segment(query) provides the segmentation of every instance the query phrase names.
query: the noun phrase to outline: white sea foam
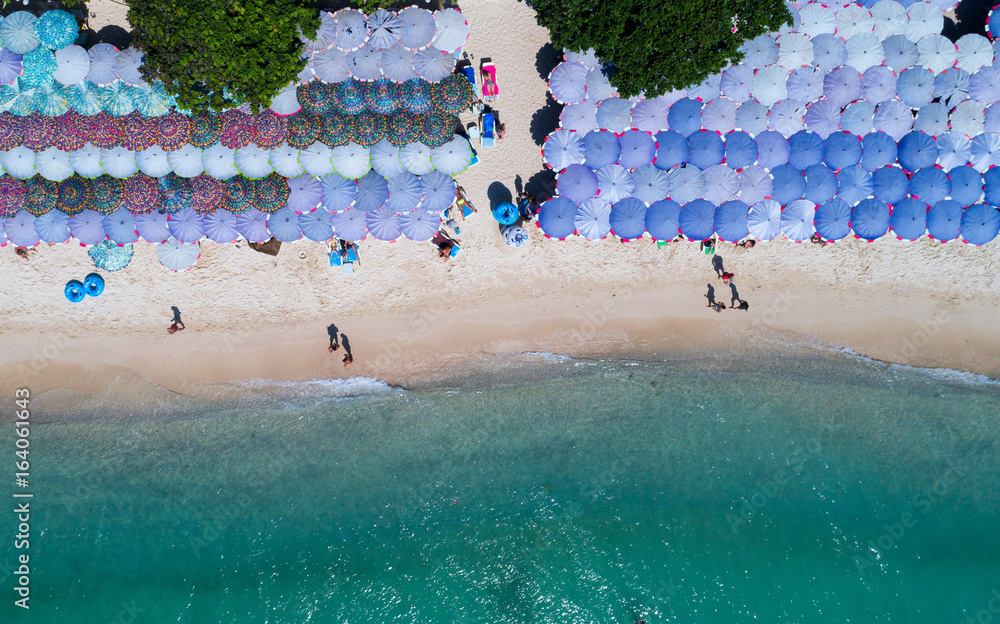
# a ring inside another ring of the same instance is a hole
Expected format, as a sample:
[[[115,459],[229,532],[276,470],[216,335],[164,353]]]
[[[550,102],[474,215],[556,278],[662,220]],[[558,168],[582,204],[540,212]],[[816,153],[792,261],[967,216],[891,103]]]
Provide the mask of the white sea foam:
[[[346,378],[328,379],[316,379],[305,381],[283,381],[255,378],[234,382],[232,385],[240,389],[256,393],[262,393],[290,397],[318,399],[346,399],[370,396],[385,396],[405,390],[390,385],[381,380],[369,377],[358,376]]]

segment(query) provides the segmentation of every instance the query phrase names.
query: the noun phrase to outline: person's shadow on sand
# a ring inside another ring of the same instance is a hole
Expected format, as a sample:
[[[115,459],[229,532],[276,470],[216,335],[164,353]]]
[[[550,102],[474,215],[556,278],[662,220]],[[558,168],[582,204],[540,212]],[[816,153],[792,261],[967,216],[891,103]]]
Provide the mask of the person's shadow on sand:
[[[731,307],[735,307],[742,301],[736,286],[734,282],[730,282],[731,297]]]
[[[725,271],[722,257],[718,255],[713,255],[712,260],[712,264],[714,269],[719,277],[721,277]]]
[[[715,305],[716,301],[714,288],[711,284],[707,284],[708,291],[706,295],[705,295],[708,300],[709,305]]]
[[[171,306],[171,310],[173,315],[172,321],[183,325],[181,318],[181,312],[177,306]]]
[[[341,342],[346,353],[349,356],[353,359],[353,355],[350,344],[349,338],[342,332],[340,335]]]
[[[339,346],[337,339],[337,335],[339,330],[335,324],[330,324],[327,329],[329,337],[329,346],[332,350],[335,346]]]

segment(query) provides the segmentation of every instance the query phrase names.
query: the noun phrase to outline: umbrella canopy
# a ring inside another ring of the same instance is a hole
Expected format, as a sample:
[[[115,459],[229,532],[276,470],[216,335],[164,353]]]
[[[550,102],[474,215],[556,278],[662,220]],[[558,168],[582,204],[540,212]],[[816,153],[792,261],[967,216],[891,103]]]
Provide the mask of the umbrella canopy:
[[[942,32],[944,25],[943,12],[937,6],[929,2],[914,2],[907,8],[908,22],[902,33],[912,41],[919,41],[926,36]]]
[[[825,141],[825,161],[832,171],[860,164],[863,152],[863,145],[861,137],[845,132],[837,132],[830,135]]]
[[[686,138],[678,132],[672,131],[664,131],[656,135],[657,150],[654,165],[662,169],[667,169],[686,163],[689,157],[689,150]],[[588,144],[588,157],[586,163],[591,166],[589,147],[589,135],[585,140]]]
[[[202,162],[205,174],[217,179],[223,180],[234,176],[239,173],[236,167],[235,160],[235,156],[236,150],[226,147],[220,143],[216,143],[205,149],[202,155]],[[138,165],[138,156],[135,161]]]
[[[966,207],[974,204],[982,198],[984,191],[984,182],[982,174],[972,167],[967,165],[953,168],[948,172],[949,180],[951,184],[951,199]]]
[[[13,83],[23,72],[23,56],[4,48],[0,50],[0,83],[7,85]]]
[[[801,242],[809,239],[815,232],[814,222],[816,206],[813,202],[803,199],[791,202],[782,212],[780,221],[782,234],[787,238],[796,242]]]
[[[215,242],[222,243],[228,243],[235,242],[240,236],[236,226],[236,215],[227,210],[217,210],[202,217],[202,223],[206,237]]]
[[[779,47],[767,34],[763,34],[751,40],[746,41],[741,45],[740,50],[743,55],[743,59],[742,64],[753,67],[762,67],[777,62],[779,53]]]
[[[756,135],[767,130],[768,125],[767,118],[768,108],[755,100],[749,100],[740,105],[736,115],[736,128],[752,135]]]
[[[686,89],[686,96],[703,102],[707,102],[719,97],[721,93],[720,88],[721,74],[717,73],[713,73],[708,75],[702,82]]]
[[[268,216],[267,223],[268,229],[275,238],[283,242],[293,242],[301,239],[303,235],[299,226],[298,217],[294,210],[284,206]]]
[[[914,66],[900,72],[897,79],[896,90],[901,101],[909,107],[918,108],[925,106],[934,99],[934,74],[926,67]]]
[[[632,174],[624,168],[617,164],[609,164],[597,170],[596,174],[598,179],[599,197],[608,203],[613,204],[631,195],[635,187]]]
[[[881,65],[884,60],[884,51],[879,39],[870,33],[863,33],[852,36],[846,41],[847,57],[847,65],[853,67],[859,71],[864,72],[871,67]]]
[[[453,139],[438,147],[433,148],[431,152],[431,162],[436,169],[450,175],[458,175],[468,168],[472,160],[472,149],[469,140],[460,135],[455,135]]]
[[[689,155],[688,162],[703,170],[713,165],[720,164],[725,156],[725,146],[723,140],[717,133],[703,130],[688,136]]]
[[[576,205],[598,194],[598,178],[594,171],[583,165],[576,164],[569,166],[557,175],[557,190],[559,194],[572,200]]]
[[[316,142],[299,151],[299,163],[309,175],[319,177],[333,172],[334,170],[331,160],[332,154],[332,149],[320,142]]]
[[[767,170],[787,162],[790,154],[790,147],[787,139],[779,133],[775,132],[762,132],[756,136],[756,142],[758,149],[758,156],[757,165]]]
[[[642,237],[645,232],[645,226],[646,204],[635,198],[624,198],[612,206],[609,218],[611,233],[624,240],[634,240]]]
[[[610,218],[611,204],[600,196],[588,200],[578,207],[574,220],[574,224],[578,234],[589,240],[595,240],[603,238],[609,234],[611,230]]]
[[[804,102],[814,102],[822,97],[825,72],[817,67],[813,66],[806,66],[794,70],[787,79],[786,86],[788,98]]]
[[[90,56],[84,48],[74,45],[55,50],[55,57],[57,68],[52,75],[57,82],[66,85],[77,84],[86,79],[90,68]]]
[[[747,166],[739,174],[739,191],[738,196],[740,200],[749,205],[752,205],[766,198],[770,197],[773,189],[773,181],[767,171],[757,166]]]
[[[686,137],[698,131],[701,126],[701,113],[702,103],[696,100],[688,98],[684,98],[671,105],[668,115],[668,122],[670,129],[677,132]],[[598,123],[600,127],[604,127],[600,121],[601,112],[599,108],[598,113]],[[605,101],[612,101],[621,102],[616,97]],[[611,130],[617,132],[622,130]]]
[[[863,80],[861,74],[854,68],[846,66],[830,72],[824,79],[824,94],[826,99],[841,107],[862,98],[863,92]]]
[[[368,21],[369,35],[368,44],[378,49],[386,49],[396,45],[399,41],[402,29],[402,25],[399,19],[395,13],[384,9],[378,9],[369,17]]]
[[[823,34],[831,34],[835,32],[837,24],[834,12],[832,9],[818,2],[811,2],[801,7],[799,11],[800,31],[812,37]]]
[[[314,39],[310,40],[303,38],[304,46],[307,51],[312,52],[320,52],[332,46],[336,35],[336,21],[333,15],[325,11],[320,11],[320,24],[318,28]]]
[[[659,98],[649,98],[641,101],[634,106],[631,112],[632,118],[632,127],[652,133],[656,133],[667,129],[669,125],[668,119],[670,107],[665,101]]]
[[[121,51],[117,56],[115,60],[116,71],[120,80],[127,85],[138,86],[146,84],[141,74],[140,70],[143,56],[141,51],[134,47],[130,47]]]
[[[596,119],[599,128],[611,131],[617,133],[623,132],[631,126],[631,116],[632,104],[630,100],[614,97],[603,100],[598,107]]]
[[[331,161],[336,171],[342,176],[353,179],[358,179],[365,175],[371,168],[369,149],[355,143],[349,143],[335,148],[334,148]],[[403,154],[401,150],[401,159]]]
[[[757,158],[757,146],[754,140],[747,133],[735,130],[725,135],[725,161],[729,167],[735,170],[739,170],[755,162]],[[664,168],[659,162],[659,155],[660,151],[658,148],[656,165]]]
[[[932,166],[937,161],[938,151],[935,139],[923,132],[915,131],[907,134],[899,141],[898,146],[897,158],[901,167],[908,172],[913,172],[924,167]]]
[[[877,65],[867,69],[863,75],[863,95],[864,99],[871,103],[876,104],[893,99],[896,95],[896,86],[897,78],[895,73],[889,68],[885,66]]]
[[[806,131],[801,131],[788,138],[789,150],[788,163],[801,170],[823,162],[825,151],[824,141],[817,133]]]
[[[138,170],[135,154],[121,147],[101,150],[101,165],[105,173],[116,178],[123,179],[135,174]]]
[[[724,72],[720,80],[720,90],[723,95],[730,100],[736,102],[741,103],[746,101],[750,98],[753,86],[754,71],[752,66],[742,64],[731,67]]]
[[[957,105],[951,113],[951,131],[968,137],[972,137],[982,133],[985,127],[985,105],[974,100],[965,100]]]
[[[27,179],[35,175],[35,153],[27,147],[20,145],[5,152],[0,152],[0,164],[5,172],[14,178]]]
[[[431,163],[431,148],[421,143],[412,143],[400,148],[400,161],[406,168],[410,172],[417,175],[423,175],[432,172],[434,169]]]
[[[550,164],[550,157],[543,146],[543,162],[559,171],[571,164],[579,164],[584,163],[589,167],[596,170],[610,164],[617,163],[621,152],[621,147],[618,137],[612,132],[605,130],[596,130],[588,133],[583,137],[584,156],[582,160],[575,157],[571,159],[567,158],[560,158],[560,163]],[[559,139],[559,143],[566,142],[573,144],[575,135],[568,137],[564,135]],[[561,167],[556,167],[555,164],[561,164]],[[570,153],[575,155],[575,149]]]
[[[780,203],[770,199],[765,199],[754,204],[750,207],[747,217],[747,226],[750,235],[759,240],[771,240],[781,233],[781,218],[782,212]]]
[[[670,180],[669,173],[652,165],[645,165],[636,169],[632,175],[632,180],[634,185],[633,196],[648,204],[665,198],[670,190]],[[707,187],[707,174],[705,178]]]
[[[956,43],[957,49],[956,66],[968,73],[973,73],[982,67],[992,65],[994,61],[994,52],[992,46],[987,38],[979,34],[969,33],[959,38]]]
[[[789,71],[780,65],[768,65],[757,70],[753,83],[753,97],[766,106],[770,106],[787,97],[786,83]]]
[[[447,8],[435,12],[434,17],[437,29],[437,33],[432,43],[435,48],[450,53],[460,49],[464,46],[469,35],[469,24],[463,13],[457,9]]]
[[[365,238],[368,232],[366,225],[366,213],[353,209],[349,209],[332,215],[332,220],[335,234],[338,238],[349,241],[359,241]]]
[[[890,212],[887,204],[875,199],[866,199],[855,206],[852,212],[851,226],[856,236],[862,239],[870,241],[876,240],[887,233],[890,223]]]
[[[261,211],[255,208],[252,208],[245,212],[237,215],[235,224],[238,232],[246,239],[251,242],[265,242],[271,238],[271,234],[267,227],[268,214]]]
[[[456,184],[453,178],[438,171],[433,171],[420,177],[424,199],[421,205],[424,209],[433,212],[440,212],[446,209],[456,200]]]
[[[983,245],[993,240],[1000,231],[1000,212],[993,206],[986,204],[976,204],[965,210],[961,220],[960,232],[965,242],[976,245]]]
[[[813,49],[813,65],[819,68],[825,72],[829,72],[841,66],[846,64],[847,54],[846,46],[843,40],[834,34],[823,34],[812,37]]]
[[[653,138],[647,131],[633,129],[626,131],[619,136],[620,149],[619,164],[627,169],[633,169],[646,165],[651,164],[655,157],[657,147]]]
[[[301,106],[297,99],[297,92],[296,85],[291,84],[280,91],[272,100],[269,109],[278,115],[283,116],[292,115],[301,110]]]
[[[682,207],[679,217],[679,227],[682,233],[689,239],[698,241],[710,238],[714,232],[715,205],[705,199],[695,199]]]
[[[333,238],[332,214],[324,210],[318,210],[311,212],[298,215],[298,224],[301,231],[305,238],[316,241],[327,241]]]
[[[737,173],[728,166],[719,164],[705,169],[703,173],[705,184],[704,198],[717,205],[735,199],[739,190],[739,178]],[[648,204],[663,197],[666,192],[652,200],[646,200]]]
[[[285,143],[269,150],[269,162],[274,172],[284,177],[295,177],[303,174],[305,170],[299,161],[299,156],[300,150]]]
[[[814,165],[805,169],[803,173],[806,179],[806,189],[803,195],[805,199],[817,204],[827,201],[836,195],[838,188],[836,177],[830,169],[823,165]]]
[[[905,8],[898,2],[894,0],[880,0],[872,5],[870,9],[874,22],[874,35],[880,39],[885,39],[889,37],[903,32],[908,22],[908,17]]]
[[[86,80],[100,86],[110,85],[118,79],[117,66],[117,60],[120,53],[116,47],[108,43],[98,43],[88,50],[90,61]]]
[[[916,44],[902,35],[898,34],[889,37],[882,41],[882,45],[885,59],[884,64],[891,69],[897,72],[900,72],[916,64],[919,56],[918,50]]]
[[[734,102],[722,97],[718,97],[706,104],[702,111],[702,128],[724,134],[735,129],[736,123],[736,116],[739,106]]]
[[[607,71],[603,65],[599,65],[590,69],[587,79],[587,87],[588,99],[597,103],[603,100],[617,95],[617,89],[611,85],[608,77],[605,72]],[[672,96],[677,93],[676,91],[660,97],[668,105],[680,97],[683,97],[683,92],[675,97]]]
[[[883,132],[898,141],[909,132],[913,124],[913,116],[910,107],[898,101],[889,101],[878,105],[874,118],[874,126],[875,130]]]
[[[389,195],[387,180],[373,171],[371,171],[357,181],[357,188],[354,203],[354,207],[363,212],[367,212],[374,211],[385,203]]]
[[[83,245],[87,246],[96,245],[107,238],[103,228],[103,217],[93,209],[87,209],[76,215],[69,217],[68,222],[69,229],[72,236],[76,239]]]
[[[68,241],[71,236],[68,224],[69,216],[62,212],[57,210],[52,210],[35,218],[34,228],[41,241],[47,243],[64,243]]]
[[[204,167],[202,159],[202,150],[192,145],[188,144],[178,149],[167,153],[168,161],[173,172],[180,177],[191,178],[196,177],[204,172]]]
[[[906,198],[909,188],[909,180],[906,173],[899,168],[890,166],[878,169],[872,174],[873,189],[872,193],[873,197],[892,206]]]
[[[196,212],[191,208],[184,208],[170,216],[168,223],[169,228],[172,236],[179,241],[185,243],[194,243],[201,239],[204,235],[204,230],[202,220],[202,216]]]
[[[333,15],[336,26],[333,45],[344,51],[352,51],[362,46],[368,37],[367,21],[364,14],[354,9],[346,8],[336,11]]]
[[[391,81],[399,83],[403,83],[416,78],[417,76],[414,66],[414,53],[397,44],[382,51],[380,64],[383,75]],[[327,82],[340,82],[338,80]]]
[[[380,63],[381,59],[381,51],[367,45],[346,54],[346,62],[349,73],[355,78],[362,81],[373,81],[379,78],[381,75]]]
[[[772,198],[785,206],[795,200],[802,198],[805,194],[807,183],[803,172],[790,165],[785,164],[772,168],[771,172],[773,180]]]
[[[323,193],[322,204],[325,209],[331,212],[341,211],[347,209],[354,201],[357,188],[356,181],[345,178],[336,173],[331,173],[321,178],[322,190]]]
[[[929,206],[924,201],[915,199],[906,199],[892,207],[890,217],[890,226],[897,238],[904,240],[915,240],[921,237],[926,231],[926,222]]]
[[[111,214],[104,217],[102,223],[103,229],[109,239],[117,245],[126,245],[134,243],[139,239],[135,217],[124,208],[120,208]]]
[[[720,204],[715,213],[714,228],[720,240],[731,242],[737,242],[747,237],[749,233],[748,228],[748,206],[742,201],[733,200]]]
[[[670,189],[668,197],[683,205],[701,197],[705,189],[705,181],[701,170],[693,166],[682,166],[674,169],[669,172]]]
[[[419,208],[415,210],[406,212],[399,215],[399,226],[403,236],[411,240],[418,241],[424,241],[431,240],[440,229],[441,223],[440,217],[436,214]]]
[[[778,64],[783,67],[789,70],[810,64],[813,58],[813,52],[811,40],[806,34],[795,32],[791,32],[778,36],[777,41],[779,48]]]
[[[97,96],[101,104],[101,109],[113,117],[121,117],[130,113],[135,109],[129,88],[123,81],[117,81],[106,87],[98,87]]]
[[[973,138],[970,145],[972,156],[970,162],[981,173],[994,166],[1000,165],[1000,137],[992,133],[983,133]]]
[[[135,225],[136,233],[146,241],[153,243],[161,243],[170,238],[170,226],[167,225],[169,217],[158,211],[154,211],[146,214],[135,215]]]
[[[838,187],[838,197],[852,206],[865,199],[871,196],[874,190],[874,186],[871,175],[859,166],[855,166],[846,168],[837,173]]]
[[[239,173],[249,178],[256,179],[262,178],[273,172],[273,170],[270,164],[270,151],[261,148],[255,145],[249,145],[237,150],[234,155],[234,164]]]
[[[803,129],[805,125],[806,104],[792,99],[786,99],[772,106],[768,117],[770,129],[779,132],[787,137]]]
[[[28,212],[22,210],[15,215],[4,219],[3,225],[3,229],[8,240],[19,247],[33,247],[39,244],[41,240],[36,231],[35,226],[35,218]]]
[[[427,47],[434,39],[437,32],[437,24],[433,13],[424,9],[414,6],[402,10],[397,14],[401,24],[400,45],[408,50],[417,50]]]
[[[942,169],[933,166],[918,170],[911,177],[909,181],[909,193],[914,198],[920,199],[923,203],[931,205],[950,196],[951,192],[951,186],[947,175]]]
[[[88,254],[93,261],[96,268],[107,271],[112,272],[118,271],[125,268],[130,263],[134,252],[132,244],[119,245],[109,240],[106,240],[88,249]]]
[[[346,53],[336,48],[331,48],[313,55],[309,62],[309,66],[318,79],[326,83],[338,83],[348,79],[351,74]],[[412,53],[404,52],[409,55],[410,73],[413,73],[412,66]],[[383,53],[382,58],[386,58]]]
[[[876,106],[870,102],[864,101],[858,101],[847,106],[840,118],[840,128],[843,130],[859,136],[863,136],[871,133],[874,129],[874,118],[876,110]]]
[[[37,19],[34,15],[26,11],[16,11],[5,17],[0,25],[0,43],[5,48],[16,54],[26,54],[37,48],[39,43],[35,30],[35,26]]]
[[[918,57],[919,65],[928,69],[937,75],[947,69],[954,67],[957,57],[957,46],[946,38],[939,34],[930,34],[917,41]]]
[[[552,238],[563,239],[575,233],[575,219],[577,208],[573,201],[565,197],[555,197],[541,204],[538,214],[538,224],[545,235]]]
[[[564,106],[560,115],[560,124],[562,128],[575,131],[583,134],[598,129],[596,118],[597,108],[597,104],[591,100],[587,100],[577,104],[572,104]]]
[[[842,38],[846,40],[858,34],[866,33],[873,33],[875,25],[875,20],[871,13],[865,7],[852,3],[842,7],[836,12],[837,34]]]
[[[815,209],[814,224],[816,231],[823,239],[833,241],[841,239],[850,233],[850,222],[852,214],[852,209],[850,205],[839,199],[832,199],[821,204]]]
[[[69,159],[69,153],[61,150],[55,147],[51,147],[35,155],[35,165],[37,173],[48,180],[59,181],[66,179],[72,175],[74,171]]]
[[[645,213],[645,228],[655,240],[671,240],[679,234],[679,222],[681,207],[677,202],[664,198],[651,204]]]
[[[960,232],[963,215],[963,208],[960,203],[952,200],[944,200],[933,205],[926,214],[926,230],[930,237],[943,243],[957,238]]]
[[[456,64],[454,55],[439,50],[435,48],[427,48],[414,53],[414,68],[419,77],[429,82],[438,82],[442,80],[453,72]]]
[[[390,178],[406,172],[406,168],[401,163],[399,157],[399,148],[395,146],[386,139],[382,139],[370,149],[370,155],[372,168],[381,175],[386,178]]]
[[[970,76],[968,72],[958,68],[954,68],[944,71],[935,78],[934,93],[935,97],[940,98],[951,106],[968,98],[968,91]]]
[[[422,186],[419,177],[405,171],[388,179],[388,198],[385,203],[387,207],[397,212],[408,212],[417,208],[421,202],[423,195]]]
[[[157,256],[161,263],[167,268],[174,271],[181,271],[186,270],[195,264],[200,256],[200,243],[183,243],[173,238],[169,239],[157,245]]]
[[[586,83],[589,71],[582,63],[570,62],[563,62],[556,66],[550,73],[548,79],[548,86],[553,98],[558,102],[562,104],[580,103],[587,98]]]
[[[300,214],[313,211],[319,206],[323,197],[323,186],[321,182],[318,178],[308,175],[304,175],[288,180],[288,184],[290,192],[289,198],[287,204],[289,208]]]

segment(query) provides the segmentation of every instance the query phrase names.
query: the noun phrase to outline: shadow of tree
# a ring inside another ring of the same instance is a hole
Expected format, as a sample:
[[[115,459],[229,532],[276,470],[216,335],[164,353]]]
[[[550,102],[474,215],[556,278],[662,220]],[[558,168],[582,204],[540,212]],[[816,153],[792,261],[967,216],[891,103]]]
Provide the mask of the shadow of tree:
[[[88,30],[86,44],[88,48],[100,43],[109,43],[120,49],[125,49],[132,43],[132,35],[122,27],[114,25],[109,25],[104,27],[99,31]]]
[[[958,23],[956,24],[945,17],[942,35],[954,42],[962,36],[969,33],[984,34],[983,26],[992,7],[996,3],[992,0],[962,0],[956,8],[955,13]]]
[[[525,182],[524,187],[525,192],[535,197],[537,202],[541,203],[549,199],[555,195],[556,187],[556,176],[554,171],[546,168],[534,174]]]
[[[548,99],[545,106],[534,113],[531,120],[530,127],[530,131],[533,141],[539,146],[543,145],[545,139],[550,133],[558,128],[562,106],[551,99]]]
[[[562,60],[562,53],[559,49],[555,48],[550,41],[540,48],[536,55],[535,67],[539,75],[543,80],[547,80],[550,73]]]

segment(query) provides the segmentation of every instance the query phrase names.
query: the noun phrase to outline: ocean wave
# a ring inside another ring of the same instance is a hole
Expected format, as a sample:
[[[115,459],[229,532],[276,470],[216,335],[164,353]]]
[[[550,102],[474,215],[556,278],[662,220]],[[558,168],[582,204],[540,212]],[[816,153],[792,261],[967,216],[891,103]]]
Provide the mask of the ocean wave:
[[[924,367],[884,361],[861,354],[848,347],[838,346],[836,351],[850,358],[867,364],[880,366],[889,371],[917,375],[939,382],[962,385],[969,387],[1000,387],[1000,380],[992,378],[986,375],[942,367]]]
[[[521,352],[504,352],[496,354],[499,356],[516,358],[522,361],[528,361],[548,363],[564,363],[574,361],[571,356],[564,354],[545,351],[523,351]]]
[[[302,403],[302,401],[317,402],[387,396],[404,392],[403,388],[393,386],[376,378],[358,376],[356,377],[329,379],[315,379],[304,381],[282,381],[259,378],[254,378],[232,382],[226,385],[231,389],[247,393],[256,400],[263,398],[272,398],[284,402]]]

